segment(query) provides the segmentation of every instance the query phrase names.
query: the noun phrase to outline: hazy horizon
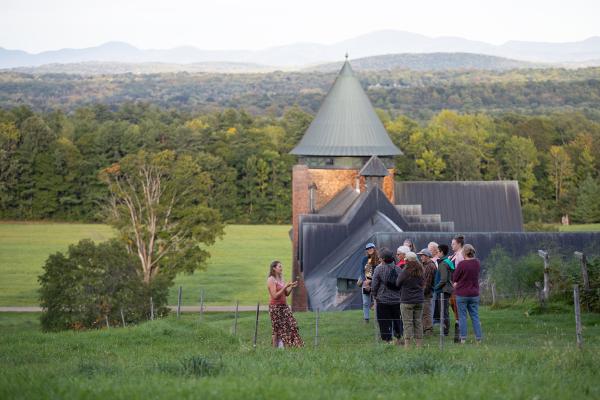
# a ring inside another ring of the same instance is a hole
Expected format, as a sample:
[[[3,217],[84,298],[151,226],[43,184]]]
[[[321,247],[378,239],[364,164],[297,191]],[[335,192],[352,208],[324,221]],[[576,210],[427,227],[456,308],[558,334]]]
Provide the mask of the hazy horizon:
[[[462,0],[451,2],[424,1],[417,4],[389,4],[382,0],[372,0],[366,9],[364,2],[352,1],[319,2],[314,0],[283,2],[272,0],[262,0],[249,3],[238,0],[227,0],[214,4],[190,4],[184,0],[160,1],[124,1],[107,0],[102,2],[63,0],[48,2],[37,0],[9,0],[4,2],[0,16],[0,47],[33,53],[70,48],[84,48],[97,46],[107,42],[125,42],[141,49],[165,49],[188,46],[206,50],[255,50],[300,43],[312,43],[328,45],[376,31],[390,30],[411,32],[429,37],[456,37],[498,45],[511,41],[526,41],[558,43],[580,41],[593,36],[600,36],[600,29],[596,19],[600,12],[600,4],[590,0],[573,0],[566,5],[560,1],[507,1],[482,5],[477,0]]]

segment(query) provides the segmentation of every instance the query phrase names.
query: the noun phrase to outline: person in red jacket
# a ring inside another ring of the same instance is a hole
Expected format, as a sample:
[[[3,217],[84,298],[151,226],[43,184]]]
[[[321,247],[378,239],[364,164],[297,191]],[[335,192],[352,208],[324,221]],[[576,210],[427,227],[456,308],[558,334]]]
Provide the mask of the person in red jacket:
[[[460,262],[456,268],[452,277],[458,309],[459,318],[460,338],[461,343],[465,343],[467,336],[467,311],[471,319],[477,343],[482,340],[482,331],[478,313],[479,299],[479,292],[480,262],[475,256],[475,250],[472,245],[466,244],[463,248],[464,260]]]

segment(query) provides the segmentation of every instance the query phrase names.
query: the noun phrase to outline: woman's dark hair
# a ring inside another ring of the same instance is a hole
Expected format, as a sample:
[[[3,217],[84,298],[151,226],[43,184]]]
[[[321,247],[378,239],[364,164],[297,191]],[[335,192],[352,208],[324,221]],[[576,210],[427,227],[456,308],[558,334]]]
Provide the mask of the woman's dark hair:
[[[277,266],[277,265],[281,264],[280,261],[276,260],[270,264],[269,277],[274,276],[272,277],[276,277],[276,275],[274,271]]]
[[[387,248],[383,247],[385,248],[381,248],[381,257],[384,262],[388,264],[394,262],[395,262],[395,260],[393,252]]]
[[[407,262],[404,269],[410,276],[422,278],[423,276],[423,268],[421,264],[417,261],[412,261],[412,260]]]
[[[460,244],[461,248],[462,246],[463,248],[465,239],[463,235],[458,235],[453,238],[456,242]]]
[[[372,254],[368,256],[368,262],[371,266],[375,267],[376,266],[381,262],[378,252],[376,248],[372,249],[374,250]]]
[[[440,244],[439,246],[438,244],[438,250],[445,256],[447,256],[449,251],[449,247],[448,246],[444,244]]]

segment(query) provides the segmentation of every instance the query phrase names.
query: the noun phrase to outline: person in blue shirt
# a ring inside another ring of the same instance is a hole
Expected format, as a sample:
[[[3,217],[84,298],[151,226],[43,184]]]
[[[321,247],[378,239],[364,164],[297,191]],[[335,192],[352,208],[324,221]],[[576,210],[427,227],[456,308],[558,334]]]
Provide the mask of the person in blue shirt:
[[[380,262],[379,256],[376,247],[374,243],[367,243],[365,247],[366,254],[362,259],[360,267],[360,275],[356,284],[361,288],[363,311],[363,316],[366,324],[370,319],[370,310],[372,302],[371,285],[374,270]]]

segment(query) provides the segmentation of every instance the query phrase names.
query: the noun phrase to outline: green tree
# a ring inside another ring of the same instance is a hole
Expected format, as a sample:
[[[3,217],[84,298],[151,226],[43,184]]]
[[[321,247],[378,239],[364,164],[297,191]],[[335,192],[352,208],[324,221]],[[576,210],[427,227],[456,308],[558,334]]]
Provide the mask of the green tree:
[[[588,175],[588,177],[580,184],[577,195],[575,208],[572,213],[573,221],[584,223],[595,223],[600,222],[600,185],[597,180]]]
[[[534,170],[539,163],[535,145],[531,139],[515,136],[511,136],[509,140],[504,144],[502,154],[502,159],[505,169],[507,178],[517,180],[519,184],[521,199],[524,204],[528,203],[534,196],[534,188],[537,182]]]
[[[188,155],[177,156],[174,151],[164,151],[157,153],[140,152],[126,156],[118,163],[102,171],[101,176],[110,189],[111,197],[108,208],[109,222],[119,230],[134,254],[139,257],[141,269],[140,274],[146,284],[150,284],[160,273],[173,278],[177,272],[185,271],[190,272],[204,267],[209,254],[201,245],[210,245],[222,234],[223,228],[218,211],[208,206],[207,188],[211,183],[209,175]]]
[[[548,154],[549,158],[549,162],[547,166],[548,177],[554,188],[554,199],[557,204],[561,202],[567,191],[569,182],[573,179],[573,166],[570,158],[563,146],[551,146]]]

